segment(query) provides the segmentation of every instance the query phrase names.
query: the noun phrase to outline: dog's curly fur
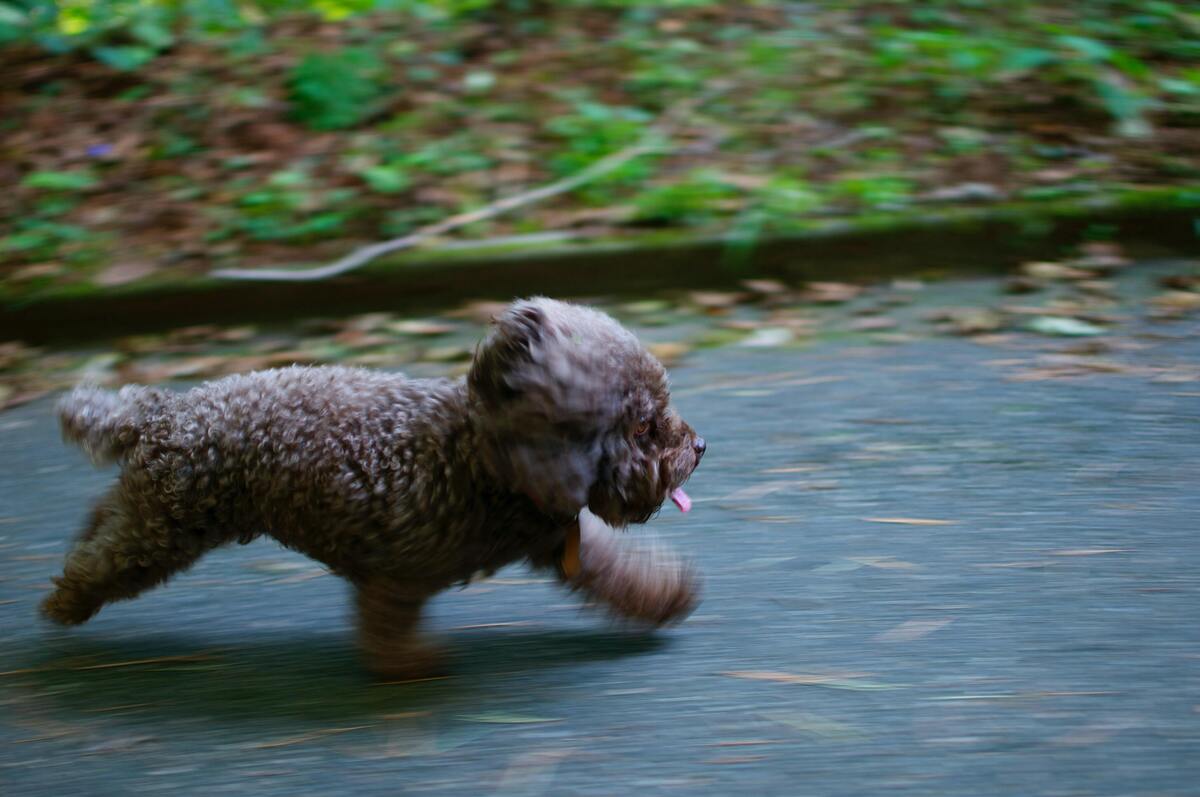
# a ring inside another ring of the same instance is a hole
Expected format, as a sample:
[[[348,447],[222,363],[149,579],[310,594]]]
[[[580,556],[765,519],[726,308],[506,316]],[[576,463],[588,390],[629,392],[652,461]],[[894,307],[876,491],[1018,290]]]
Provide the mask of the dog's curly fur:
[[[181,393],[133,385],[114,392],[83,386],[65,397],[58,408],[65,437],[78,443],[98,462],[119,462],[119,480],[98,503],[41,610],[60,624],[83,623],[110,601],[130,598],[187,568],[206,551],[234,540],[244,543],[264,534],[327,565],[355,587],[361,642],[369,667],[388,677],[416,677],[438,669],[438,653],[415,634],[422,603],[446,587],[520,560],[557,572],[561,580],[629,618],[659,624],[685,618],[697,601],[697,582],[692,570],[670,555],[626,550],[610,528],[645,521],[694,470],[705,444],[670,408],[666,372],[629,332],[601,311],[541,298],[514,303],[494,323],[465,380],[416,380],[393,374],[338,367],[290,368],[230,377]],[[562,567],[565,540],[581,529],[580,569]]]

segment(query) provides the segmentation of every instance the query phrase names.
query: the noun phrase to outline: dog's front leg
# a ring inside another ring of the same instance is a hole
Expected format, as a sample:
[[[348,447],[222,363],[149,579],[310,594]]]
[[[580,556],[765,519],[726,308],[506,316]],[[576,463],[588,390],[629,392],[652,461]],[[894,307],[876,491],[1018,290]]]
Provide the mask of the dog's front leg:
[[[700,584],[695,570],[676,555],[662,547],[638,548],[631,545],[598,518],[585,510],[568,534],[558,565],[559,578],[567,585],[604,604],[621,617],[656,625],[678,622],[687,617],[699,602]]]
[[[440,675],[444,672],[444,656],[440,648],[420,635],[417,630],[423,606],[428,597],[428,593],[388,580],[372,580],[355,584],[359,640],[366,666],[378,676],[392,680],[412,680]]]

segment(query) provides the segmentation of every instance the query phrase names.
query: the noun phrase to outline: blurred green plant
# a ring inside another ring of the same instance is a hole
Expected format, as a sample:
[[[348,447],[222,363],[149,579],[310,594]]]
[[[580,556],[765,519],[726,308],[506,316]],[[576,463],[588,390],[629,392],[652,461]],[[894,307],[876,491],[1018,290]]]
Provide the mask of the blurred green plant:
[[[913,191],[912,182],[898,175],[877,175],[847,176],[834,181],[830,188],[832,197],[848,199],[859,209],[898,209],[908,202]]]
[[[374,50],[364,47],[342,49],[331,53],[309,54],[294,67],[289,77],[288,83],[293,118],[309,127],[318,130],[334,130],[353,127],[376,113],[385,92],[383,78],[386,73],[385,63]]]
[[[1063,25],[1040,24],[1012,30],[999,29],[983,36],[952,28],[913,30],[883,25],[872,30],[874,64],[883,80],[880,91],[891,85],[915,86],[926,90],[934,101],[933,110],[947,115],[968,108],[968,101],[984,98],[993,93],[1005,96],[999,89],[1020,80],[1034,80],[1069,94],[1073,88],[1086,89],[1078,94],[1081,100],[1102,110],[1114,120],[1116,132],[1126,137],[1144,137],[1152,128],[1145,113],[1154,106],[1154,96],[1162,91],[1149,64],[1126,50]]]
[[[25,213],[13,220],[11,233],[0,237],[0,258],[7,257],[28,261],[60,259],[72,264],[85,265],[98,259],[100,247],[106,236],[64,219],[79,206],[81,193],[98,186],[99,180],[92,172],[85,170],[69,171],[39,171],[31,173],[22,180],[21,187],[32,190],[32,199]]]
[[[683,179],[651,188],[637,195],[634,200],[634,221],[666,224],[700,224],[710,219],[721,211],[723,203],[738,196],[739,191],[717,172],[710,169],[698,169],[687,174]]]
[[[334,236],[340,233],[353,212],[354,191],[347,189],[323,190],[304,169],[288,169],[273,173],[260,185],[242,183],[234,206],[226,212],[218,229],[212,237],[217,240],[241,234],[258,241],[310,241]]]
[[[987,0],[729,4],[694,0],[0,0],[0,37],[24,83],[12,92],[15,112],[0,119],[20,158],[28,134],[58,136],[44,118],[65,100],[81,109],[51,156],[22,157],[18,169],[29,170],[6,211],[0,248],[15,261],[89,257],[102,234],[79,225],[137,224],[123,213],[96,213],[84,203],[102,174],[116,193],[145,198],[165,175],[177,180],[198,212],[217,218],[215,238],[301,242],[339,235],[401,232],[536,183],[565,178],[641,140],[662,109],[699,95],[718,78],[736,88],[701,106],[673,130],[667,157],[640,157],[565,196],[563,206],[618,206],[617,213],[582,211],[581,217],[728,229],[745,240],[803,225],[815,215],[902,210],[915,196],[961,181],[991,185],[995,197],[1054,198],[1119,187],[1123,180],[1194,179],[1200,173],[1187,136],[1200,125],[1200,11],[1194,3],[1159,0],[1010,0],[1001,15]],[[563,216],[535,211],[505,220],[502,234],[556,227]],[[76,68],[90,58],[125,74]],[[287,126],[286,120],[334,135],[314,136]],[[1145,147],[1103,136],[1104,125]],[[54,66],[44,83],[41,60]],[[151,61],[165,52],[161,71]]]
[[[550,171],[556,176],[563,177],[580,171],[607,155],[633,144],[644,134],[646,126],[653,118],[652,114],[635,107],[609,105],[591,100],[578,93],[564,97],[573,104],[573,112],[551,118],[545,125],[545,130],[561,143],[561,148],[549,158]],[[576,192],[583,201],[599,204],[611,201],[616,197],[615,190],[644,182],[653,171],[648,158],[643,157],[630,161]]]

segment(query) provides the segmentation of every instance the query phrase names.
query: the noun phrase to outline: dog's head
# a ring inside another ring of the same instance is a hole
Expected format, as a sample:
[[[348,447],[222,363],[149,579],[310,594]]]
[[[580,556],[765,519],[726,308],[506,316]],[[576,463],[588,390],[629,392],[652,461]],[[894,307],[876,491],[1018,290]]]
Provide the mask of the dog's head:
[[[698,464],[706,444],[670,407],[667,377],[663,366],[641,346],[635,336],[607,315],[593,309],[542,298],[514,302],[497,320],[478,350],[467,380],[472,410],[483,439],[482,457],[490,471],[515,491],[527,495],[544,513],[563,520],[574,518],[585,505],[608,524],[618,527],[647,520],[669,496],[685,512],[691,503],[681,487]]]

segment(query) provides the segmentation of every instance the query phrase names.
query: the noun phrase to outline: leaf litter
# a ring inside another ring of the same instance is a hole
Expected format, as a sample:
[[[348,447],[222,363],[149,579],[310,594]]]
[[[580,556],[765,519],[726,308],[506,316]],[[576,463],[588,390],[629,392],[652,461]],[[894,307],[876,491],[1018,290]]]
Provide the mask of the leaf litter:
[[[720,675],[733,678],[796,685],[812,686],[833,689],[857,691],[877,691],[906,688],[902,685],[863,680],[870,673],[806,674],[800,674],[775,671],[722,671]]]
[[[1096,273],[1113,274],[1096,264],[1123,261],[1120,249],[1112,245],[1082,248],[1074,259],[1026,264],[1024,278],[1035,281],[1035,292],[1049,296],[1042,305],[1014,306],[1003,303],[1003,283],[994,282],[995,306],[911,308],[902,314],[879,314],[890,298],[920,296],[922,305],[936,304],[940,292],[954,294],[954,284],[919,283],[919,291],[896,283],[873,285],[827,282],[792,285],[776,279],[743,280],[742,291],[699,291],[665,294],[607,306],[629,315],[633,324],[658,328],[649,349],[671,367],[686,362],[701,347],[739,345],[762,349],[794,345],[845,333],[877,341],[881,332],[933,325],[935,331],[1005,348],[1022,355],[995,359],[992,364],[1007,371],[1005,379],[1018,382],[1120,375],[1164,383],[1200,381],[1200,370],[1191,365],[1149,360],[1141,354],[1171,337],[1121,334],[1129,320],[1107,311],[1113,300],[1097,293]],[[411,317],[384,312],[302,321],[284,327],[202,324],[77,347],[35,347],[21,341],[0,342],[0,407],[16,406],[84,380],[110,385],[202,380],[246,371],[297,364],[345,363],[408,370],[419,376],[452,376],[464,373],[486,323],[506,306],[498,301],[470,301],[442,314]],[[1180,323],[1200,307],[1200,279],[1192,269],[1140,276],[1136,268],[1119,272],[1103,289],[1135,298],[1121,300],[1124,307],[1135,306],[1148,284],[1167,289],[1144,299],[1144,318],[1151,323]],[[780,389],[822,385],[847,380],[847,375],[784,371],[697,384],[675,392],[681,397],[722,390],[766,396]],[[1079,341],[1051,348],[1057,337],[1080,337]],[[893,345],[903,344],[904,334],[892,337]],[[1042,330],[1046,342],[1025,327]]]

